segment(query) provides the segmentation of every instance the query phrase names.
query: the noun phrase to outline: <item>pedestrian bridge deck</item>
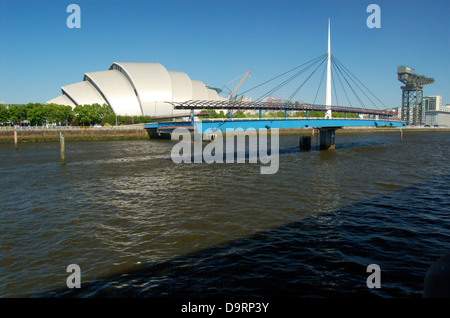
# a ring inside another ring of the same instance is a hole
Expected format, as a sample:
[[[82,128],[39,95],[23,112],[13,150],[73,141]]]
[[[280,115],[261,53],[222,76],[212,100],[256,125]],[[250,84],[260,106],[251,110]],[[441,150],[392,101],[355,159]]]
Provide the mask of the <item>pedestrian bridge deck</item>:
[[[195,128],[200,133],[219,131],[226,132],[226,129],[241,129],[245,130],[250,129],[283,129],[306,128],[329,128],[356,127],[405,127],[406,123],[399,121],[394,121],[379,119],[346,119],[342,118],[336,119],[312,118],[306,118],[302,119],[296,118],[222,118],[218,119],[214,119],[190,121],[173,121],[149,123],[144,126],[145,129],[154,129],[159,132],[170,133],[174,130],[184,128],[192,131]]]

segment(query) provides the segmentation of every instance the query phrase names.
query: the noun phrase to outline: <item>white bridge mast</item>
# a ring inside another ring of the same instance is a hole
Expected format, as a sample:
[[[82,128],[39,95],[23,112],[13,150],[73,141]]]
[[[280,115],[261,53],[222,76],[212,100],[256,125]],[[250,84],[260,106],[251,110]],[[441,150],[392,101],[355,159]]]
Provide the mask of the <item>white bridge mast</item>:
[[[329,18],[328,33],[328,45],[327,64],[327,68],[326,89],[326,103],[325,101],[326,108],[325,119],[330,119],[332,118],[331,105],[332,105],[331,98],[331,63],[330,42],[330,20]]]

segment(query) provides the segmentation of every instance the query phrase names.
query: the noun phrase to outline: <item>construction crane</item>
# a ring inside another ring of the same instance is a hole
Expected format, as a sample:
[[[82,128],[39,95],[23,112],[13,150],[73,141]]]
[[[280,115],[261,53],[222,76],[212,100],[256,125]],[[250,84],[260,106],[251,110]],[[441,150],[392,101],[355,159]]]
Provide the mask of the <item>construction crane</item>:
[[[229,95],[227,99],[231,102],[239,102],[243,100],[243,96],[242,96],[238,99],[237,100],[237,96],[238,95],[234,96],[233,95],[241,85],[248,76],[249,76],[250,72],[251,71],[247,71],[247,72],[234,79],[226,84],[225,85],[225,86],[241,77],[243,77],[242,78],[238,84]],[[240,110],[237,110],[233,112],[230,110],[228,110],[229,114],[230,118],[231,117],[236,114]]]
[[[402,87],[402,100],[401,119],[410,125],[421,125],[423,118],[422,102],[423,98],[423,86],[434,82],[434,78],[428,78],[422,75],[415,74],[415,70],[410,67],[400,66],[397,68],[398,80],[406,85]]]
[[[225,86],[239,78],[242,77],[242,78],[238,84],[233,90],[228,97],[230,100],[233,96],[233,95],[241,85],[243,82],[247,77],[250,73],[250,71],[247,71],[247,72],[234,79],[226,84],[225,85]]]

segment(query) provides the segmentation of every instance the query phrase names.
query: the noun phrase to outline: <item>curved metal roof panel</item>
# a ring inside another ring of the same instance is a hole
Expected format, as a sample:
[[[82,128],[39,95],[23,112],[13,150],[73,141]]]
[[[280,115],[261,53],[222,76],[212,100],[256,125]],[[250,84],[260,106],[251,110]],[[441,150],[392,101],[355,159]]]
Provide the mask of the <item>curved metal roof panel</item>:
[[[110,105],[116,114],[133,116],[138,115],[148,115],[153,116],[173,114],[177,112],[169,102],[180,102],[190,100],[221,100],[226,99],[218,95],[216,91],[207,88],[203,82],[190,79],[188,75],[182,72],[168,71],[159,63],[132,63],[114,62],[107,71],[85,73],[84,81],[62,87],[63,95],[49,101],[72,106],[97,103],[102,104],[106,103]]]
[[[191,80],[187,74],[183,72],[169,71],[169,75],[172,83],[172,102],[181,102],[193,99],[193,85]]]
[[[207,100],[208,96],[207,89],[204,83],[200,81],[196,80],[192,80],[193,94],[193,100]]]
[[[93,86],[100,92],[106,101],[112,108],[116,114],[134,116],[138,116],[142,115],[142,111],[133,87],[126,77],[122,73],[117,70],[109,70],[105,71],[85,73],[85,80],[90,81]]]
[[[65,95],[61,95],[46,102],[48,104],[54,104],[70,106],[73,108],[77,106]]]
[[[94,104],[96,103],[102,105],[106,103],[106,102],[102,96],[97,90],[89,81],[85,81],[63,86],[61,89],[65,95],[67,95],[73,101],[78,105]]]
[[[220,100],[219,97],[219,96],[216,90],[211,89],[207,88],[207,99],[210,100],[215,101]]]
[[[150,107],[154,106],[156,102],[172,101],[172,81],[166,69],[161,64],[157,63],[118,63],[116,62],[111,65],[110,70],[117,70],[126,76],[136,93],[143,112]]]

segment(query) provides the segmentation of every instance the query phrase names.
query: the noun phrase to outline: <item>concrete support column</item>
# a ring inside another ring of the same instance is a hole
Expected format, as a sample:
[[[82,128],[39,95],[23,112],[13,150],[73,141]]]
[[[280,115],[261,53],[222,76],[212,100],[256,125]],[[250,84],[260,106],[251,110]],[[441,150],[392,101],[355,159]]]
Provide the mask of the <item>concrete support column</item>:
[[[319,128],[320,134],[320,149],[323,150],[331,149],[335,149],[335,132],[336,128]]]
[[[171,134],[169,133],[163,133],[159,132],[156,128],[148,128],[150,129],[146,129],[148,134],[151,140],[152,139],[171,139]]]

